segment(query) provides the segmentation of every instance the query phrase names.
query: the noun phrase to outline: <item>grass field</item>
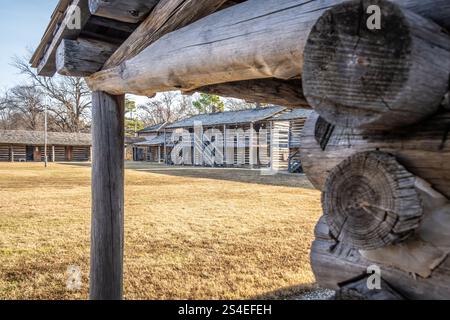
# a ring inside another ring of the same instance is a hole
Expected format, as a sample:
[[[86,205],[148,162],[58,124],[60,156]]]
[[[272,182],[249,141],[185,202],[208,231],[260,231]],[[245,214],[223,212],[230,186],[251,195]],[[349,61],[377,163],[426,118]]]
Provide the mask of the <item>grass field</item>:
[[[283,298],[298,295],[315,287],[309,261],[310,244],[313,238],[313,228],[320,215],[320,196],[303,177],[282,175],[269,178],[247,170],[181,169],[129,164],[126,175],[125,299],[216,299]],[[0,299],[86,299],[88,295],[90,212],[90,168],[86,165],[51,164],[45,171],[42,164],[19,164],[0,163]],[[82,286],[80,290],[71,291],[66,288],[68,266],[78,266],[82,272]]]

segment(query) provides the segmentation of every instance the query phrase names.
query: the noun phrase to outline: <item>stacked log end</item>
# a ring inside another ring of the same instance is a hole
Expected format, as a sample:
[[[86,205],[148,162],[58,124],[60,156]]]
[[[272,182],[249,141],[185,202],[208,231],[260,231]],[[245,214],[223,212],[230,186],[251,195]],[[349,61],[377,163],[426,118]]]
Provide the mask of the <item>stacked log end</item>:
[[[420,178],[430,183],[434,191],[450,199],[450,111],[448,107],[448,97],[450,69],[450,38],[447,31],[434,22],[399,6],[397,1],[373,0],[348,1],[333,7],[322,15],[312,29],[304,51],[303,82],[304,95],[315,111],[305,124],[302,141],[302,163],[305,173],[316,188],[322,191],[323,218],[318,223],[311,255],[312,266],[318,283],[326,288],[339,289],[341,284],[366,273],[368,266],[375,264],[381,266],[383,282],[391,284],[399,296],[410,298],[450,298],[450,262],[447,256],[450,252],[425,240],[423,225],[429,226],[432,213],[429,208],[429,199],[425,200],[417,185]],[[367,9],[371,4],[381,7],[381,29],[371,29],[365,24],[370,15]],[[410,277],[411,270],[419,270],[416,281]],[[346,287],[361,288],[361,277],[359,281]],[[409,266],[401,259],[403,254],[414,266]],[[438,211],[448,210],[440,204]]]
[[[332,170],[326,182],[325,188],[322,199],[324,214],[332,235],[338,241],[346,243],[358,249],[371,250],[381,248],[405,240],[419,225],[422,215],[422,204],[417,191],[415,189],[415,177],[404,168],[392,155],[380,152],[364,152],[355,155],[345,160]]]
[[[450,38],[447,32],[438,25],[393,3],[381,0],[352,1],[338,5],[325,12],[312,29],[305,48],[304,55],[305,63],[303,72],[304,92],[309,102],[324,119],[333,124],[369,129],[388,129],[416,123],[435,113],[448,89],[450,66]],[[367,9],[371,4],[381,7],[381,28],[372,30],[365,25],[370,16]]]

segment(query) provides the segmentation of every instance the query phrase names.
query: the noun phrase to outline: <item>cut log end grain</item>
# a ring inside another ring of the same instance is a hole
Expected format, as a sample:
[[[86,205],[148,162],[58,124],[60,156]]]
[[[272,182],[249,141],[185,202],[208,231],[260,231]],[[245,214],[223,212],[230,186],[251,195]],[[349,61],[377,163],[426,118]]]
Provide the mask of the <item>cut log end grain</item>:
[[[383,0],[360,0],[342,3],[326,11],[317,22],[310,33],[304,52],[303,86],[308,101],[324,119],[335,125],[357,128],[374,129],[389,129],[415,123],[436,112],[448,87],[450,59],[450,38],[438,25],[393,3]],[[381,9],[381,29],[370,30],[366,25],[371,14],[366,13],[369,5],[378,5]]]
[[[350,157],[337,166],[331,173],[327,180],[323,194],[322,203],[326,219],[333,237],[337,240],[358,249],[371,250],[379,248],[405,240],[419,226],[423,212],[421,200],[415,188],[415,177],[410,173],[390,154],[379,152],[363,152]]]

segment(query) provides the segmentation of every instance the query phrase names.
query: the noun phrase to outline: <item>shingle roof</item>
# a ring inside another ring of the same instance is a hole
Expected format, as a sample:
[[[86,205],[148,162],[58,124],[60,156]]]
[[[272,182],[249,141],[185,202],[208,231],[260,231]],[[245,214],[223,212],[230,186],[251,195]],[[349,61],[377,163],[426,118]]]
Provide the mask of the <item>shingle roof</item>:
[[[159,124],[153,125],[145,128],[139,131],[139,133],[156,133],[162,130],[168,124],[166,123],[161,123]]]
[[[292,111],[284,113],[279,115],[276,115],[271,119],[276,120],[287,121],[302,118],[307,118],[312,114],[313,110],[309,109],[305,109],[299,108],[297,109],[293,109]]]
[[[44,145],[45,141],[44,132],[36,131],[10,131],[0,130],[0,144],[10,144],[33,145]],[[90,134],[76,133],[62,133],[48,132],[48,144],[51,145],[76,146],[90,146],[92,142],[91,136]]]
[[[230,124],[234,124],[247,123],[261,121],[267,119],[284,110],[284,107],[272,106],[274,107],[261,108],[238,111],[227,112],[208,114],[203,114],[179,121],[167,126],[166,129],[172,129],[190,127],[194,127],[194,123],[201,122],[203,126],[209,126]]]
[[[154,146],[163,145],[164,143],[164,135],[160,135],[152,139],[145,141],[137,143],[135,143],[135,145],[142,146]],[[170,135],[167,135],[166,141],[169,142],[170,140]]]

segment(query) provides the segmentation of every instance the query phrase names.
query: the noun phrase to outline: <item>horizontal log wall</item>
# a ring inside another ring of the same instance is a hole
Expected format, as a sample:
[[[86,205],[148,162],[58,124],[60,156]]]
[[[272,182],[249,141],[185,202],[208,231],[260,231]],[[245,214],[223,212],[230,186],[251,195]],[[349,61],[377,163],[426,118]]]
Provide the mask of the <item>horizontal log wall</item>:
[[[10,146],[8,145],[0,145],[0,162],[7,162],[11,161],[11,154]]]
[[[26,146],[22,146],[14,145],[12,148],[12,150],[14,154],[14,161],[17,162],[22,161],[26,161]]]
[[[284,171],[288,170],[289,164],[288,160],[289,156],[289,121],[274,121],[272,127],[273,132],[272,136],[271,147],[273,148],[272,155],[272,169]]]
[[[73,147],[73,161],[77,161],[81,162],[85,161],[89,161],[90,157],[90,147]]]

